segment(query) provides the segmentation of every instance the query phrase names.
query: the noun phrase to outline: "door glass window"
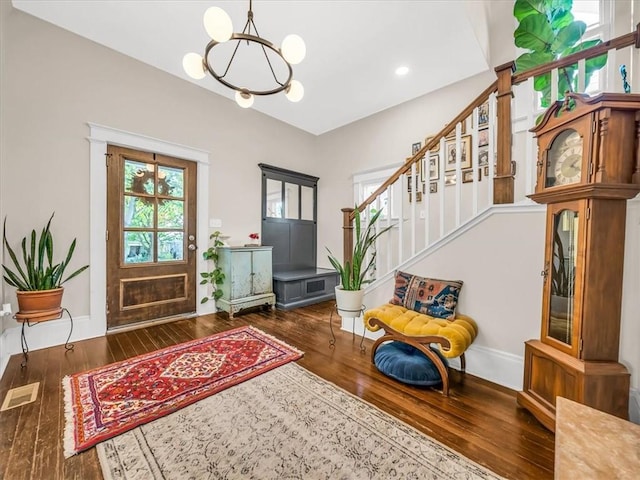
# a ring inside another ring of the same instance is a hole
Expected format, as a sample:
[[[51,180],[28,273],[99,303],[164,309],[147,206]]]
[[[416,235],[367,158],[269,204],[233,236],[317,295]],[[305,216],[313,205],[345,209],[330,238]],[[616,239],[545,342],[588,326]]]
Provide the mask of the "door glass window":
[[[125,195],[123,205],[123,223],[125,228],[153,228],[155,209],[155,203],[152,198],[144,197],[140,197]]]
[[[185,177],[183,169],[125,159],[123,180],[124,184],[123,213],[123,261],[128,264],[173,261],[184,260],[185,203],[184,199]]]
[[[183,253],[184,241],[184,236],[183,232],[174,231],[172,232],[158,232],[158,261],[171,261],[182,260],[184,257]]]
[[[299,219],[299,186],[300,185],[286,182],[285,185],[285,218],[290,219]]]
[[[313,221],[314,219],[314,189],[310,187],[305,186],[301,186],[301,219]]]
[[[124,231],[124,247],[123,251],[125,263],[141,263],[152,262],[154,257],[154,236],[153,232],[135,231]]]
[[[158,195],[163,196],[168,196],[178,198],[184,198],[184,171],[179,168],[175,168],[164,166],[159,166],[158,173]]]
[[[278,180],[268,179],[266,181],[266,216],[272,218],[282,218],[282,182]]]

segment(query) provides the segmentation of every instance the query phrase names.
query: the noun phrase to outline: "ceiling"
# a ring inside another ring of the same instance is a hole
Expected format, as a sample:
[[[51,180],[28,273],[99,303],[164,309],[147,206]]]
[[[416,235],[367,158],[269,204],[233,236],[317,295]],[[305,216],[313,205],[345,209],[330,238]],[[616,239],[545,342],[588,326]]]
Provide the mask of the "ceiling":
[[[294,66],[294,77],[304,85],[305,97],[298,103],[292,103],[282,94],[257,97],[252,108],[308,132],[318,135],[487,70],[485,54],[476,37],[465,0],[383,1],[329,0],[306,0],[284,1],[256,0],[253,4],[254,20],[261,36],[278,46],[289,32],[299,34],[306,42],[307,54],[303,62]],[[248,1],[133,0],[121,1],[93,0],[13,0],[14,7],[221,95],[233,99],[234,92],[208,76],[199,81],[190,79],[182,69],[182,57],[189,52],[203,53],[209,39],[202,23],[204,11],[210,6],[220,6],[232,19],[235,33],[241,31],[247,18]],[[238,61],[237,78],[254,78],[249,66]],[[401,78],[394,73],[398,66],[409,66],[409,73]]]

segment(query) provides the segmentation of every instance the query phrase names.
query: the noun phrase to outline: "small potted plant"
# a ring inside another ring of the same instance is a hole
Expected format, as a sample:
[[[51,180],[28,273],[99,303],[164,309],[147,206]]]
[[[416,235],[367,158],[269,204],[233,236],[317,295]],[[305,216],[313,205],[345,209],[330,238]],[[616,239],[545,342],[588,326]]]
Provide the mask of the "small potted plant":
[[[340,315],[349,318],[359,317],[362,306],[362,302],[364,295],[363,285],[372,281],[366,277],[368,273],[375,266],[376,252],[373,252],[367,262],[367,252],[373,245],[377,238],[389,230],[391,225],[377,231],[375,225],[383,210],[376,211],[371,217],[366,227],[362,230],[361,221],[361,212],[356,204],[355,209],[355,241],[352,254],[352,260],[341,263],[327,247],[328,258],[332,265],[340,275],[341,284],[335,288],[337,308]]]
[[[211,284],[211,295],[201,298],[201,303],[206,303],[210,298],[215,301],[219,299],[222,295],[221,285],[224,283],[225,275],[219,267],[218,262],[219,255],[218,251],[219,247],[225,246],[223,239],[229,237],[223,237],[220,231],[216,231],[210,235],[210,240],[212,240],[212,244],[203,254],[203,258],[214,262],[214,268],[210,271],[200,273],[202,280],[200,281],[200,285]]]
[[[3,226],[3,243],[13,264],[13,269],[3,263],[4,280],[16,289],[19,310],[15,318],[21,321],[27,320],[42,321],[58,318],[61,311],[62,296],[64,291],[63,284],[86,270],[90,265],[83,266],[65,277],[64,273],[70,262],[76,246],[76,238],[72,241],[64,260],[58,263],[54,262],[53,257],[54,242],[50,227],[54,215],[53,213],[38,237],[34,228],[31,233],[28,247],[26,235],[21,242],[22,257],[20,260],[10,245],[6,233],[6,217]]]

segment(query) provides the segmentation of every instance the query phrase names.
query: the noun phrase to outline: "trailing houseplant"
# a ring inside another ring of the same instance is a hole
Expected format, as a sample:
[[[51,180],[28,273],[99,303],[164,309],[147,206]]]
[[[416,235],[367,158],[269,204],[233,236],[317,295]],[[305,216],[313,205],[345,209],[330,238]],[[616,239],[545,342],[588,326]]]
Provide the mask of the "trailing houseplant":
[[[202,279],[200,285],[211,284],[211,295],[201,298],[201,303],[206,303],[209,299],[218,300],[222,295],[222,291],[220,287],[224,282],[225,276],[218,264],[218,248],[224,246],[224,243],[221,239],[221,231],[216,231],[210,235],[211,245],[203,254],[203,258],[214,262],[214,268],[210,271],[200,273]]]
[[[570,55],[603,43],[600,39],[580,41],[586,30],[586,23],[575,20],[571,12],[573,0],[515,0],[513,15],[520,22],[514,33],[515,46],[529,50],[515,60],[517,71],[523,71]],[[558,91],[561,96],[567,91],[576,91],[578,65],[574,64],[558,69]],[[550,107],[551,89],[551,74],[547,73],[534,78],[534,89],[542,93],[541,106],[545,108]],[[594,72],[604,67],[607,61],[607,53],[585,60],[585,85],[589,84],[590,79]]]
[[[90,265],[85,265],[65,277],[65,272],[70,262],[76,247],[76,239],[74,238],[67,251],[65,259],[58,263],[53,261],[54,244],[51,225],[54,214],[52,214],[47,223],[38,236],[35,229],[30,232],[29,241],[26,236],[21,239],[21,259],[11,247],[7,238],[6,217],[3,226],[3,244],[13,265],[9,266],[3,264],[4,280],[10,285],[17,289],[19,309],[18,319],[22,313],[26,318],[32,318],[30,312],[34,312],[34,317],[43,317],[48,315],[44,312],[59,310],[63,291],[62,285],[87,269]],[[30,303],[31,298],[40,299],[44,297],[46,302],[43,306],[24,304],[25,301]]]
[[[367,275],[375,265],[377,254],[374,250],[367,261],[367,254],[369,250],[380,236],[389,230],[391,226],[378,230],[376,224],[383,210],[373,213],[365,228],[363,228],[360,210],[356,204],[354,217],[355,229],[355,240],[351,257],[351,261],[340,262],[336,256],[327,248],[329,261],[340,276],[341,284],[336,287],[336,300],[340,315],[348,317],[356,317],[361,308],[363,295],[362,285],[372,282]],[[345,292],[358,292],[352,294]]]

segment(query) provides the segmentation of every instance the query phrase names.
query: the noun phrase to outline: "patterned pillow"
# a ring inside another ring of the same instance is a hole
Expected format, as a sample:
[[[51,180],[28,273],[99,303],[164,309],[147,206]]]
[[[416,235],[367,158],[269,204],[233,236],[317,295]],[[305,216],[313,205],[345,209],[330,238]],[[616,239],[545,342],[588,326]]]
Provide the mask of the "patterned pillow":
[[[403,272],[397,271],[395,275],[395,282],[394,295],[390,303],[403,306],[407,308],[433,317],[453,320],[455,316],[455,310],[463,281],[456,281],[425,278]]]

